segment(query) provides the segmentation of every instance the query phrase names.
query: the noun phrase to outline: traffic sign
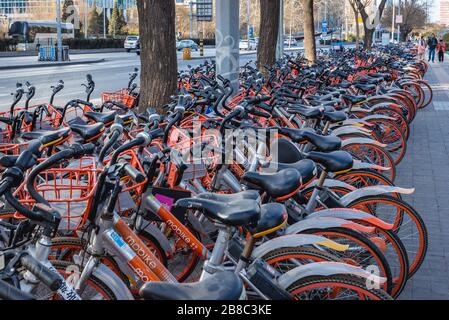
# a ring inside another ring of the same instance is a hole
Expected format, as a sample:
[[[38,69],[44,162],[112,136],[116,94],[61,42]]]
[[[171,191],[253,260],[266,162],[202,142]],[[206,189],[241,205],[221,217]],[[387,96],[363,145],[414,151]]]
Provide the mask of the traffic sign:
[[[322,33],[327,33],[328,31],[328,24],[326,20],[323,20],[322,23]]]

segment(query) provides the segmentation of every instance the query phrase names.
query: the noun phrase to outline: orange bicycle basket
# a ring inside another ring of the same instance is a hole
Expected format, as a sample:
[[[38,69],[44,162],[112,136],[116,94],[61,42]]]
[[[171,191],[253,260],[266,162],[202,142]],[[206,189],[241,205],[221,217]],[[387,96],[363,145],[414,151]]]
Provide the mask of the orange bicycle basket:
[[[61,166],[42,171],[35,181],[35,188],[50,204],[55,209],[61,214],[61,222],[58,228],[62,231],[74,232],[82,227],[86,219],[92,203],[96,182],[97,170],[95,157],[84,157],[79,159],[71,161],[69,165],[65,167]],[[32,208],[36,201],[30,197],[24,181],[17,189],[14,194],[24,206]],[[19,219],[24,218],[18,212],[14,216]],[[40,162],[44,161],[45,159],[40,160]]]

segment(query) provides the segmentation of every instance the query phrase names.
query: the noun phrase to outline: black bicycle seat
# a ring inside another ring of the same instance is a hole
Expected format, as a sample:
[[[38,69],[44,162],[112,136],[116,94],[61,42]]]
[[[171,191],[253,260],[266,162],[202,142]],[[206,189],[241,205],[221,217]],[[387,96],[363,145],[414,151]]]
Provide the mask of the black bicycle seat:
[[[239,277],[232,272],[226,271],[214,273],[202,281],[191,283],[179,283],[157,282],[146,282],[141,288],[139,293],[142,298],[150,300],[215,300],[219,301],[224,300],[237,300],[241,297],[243,289],[243,284]]]
[[[242,182],[250,187],[263,190],[271,197],[278,200],[284,200],[299,190],[302,185],[302,181],[300,173],[297,170],[289,168],[272,174],[268,173],[248,172],[243,175]]]
[[[335,136],[324,136],[317,134],[311,130],[303,129],[281,128],[279,130],[281,134],[288,136],[293,141],[297,143],[302,143],[306,141],[312,143],[318,150],[326,152],[339,150],[341,147],[341,139]]]
[[[101,134],[104,130],[104,125],[101,121],[97,123],[88,125],[76,124],[70,124],[70,129],[71,127],[72,131],[80,135],[83,139],[84,140],[88,142],[90,140],[96,137]]]
[[[107,112],[95,112],[87,111],[89,112],[85,112],[84,115],[95,122],[100,122],[105,124],[109,124],[113,122],[115,118],[116,114],[116,112],[115,111]]]
[[[29,132],[25,132],[21,134],[21,138],[25,140],[28,140],[39,139],[43,145],[49,145],[57,143],[63,140],[69,136],[70,132],[70,128],[63,128],[58,130],[52,131],[37,130]]]
[[[310,159],[320,164],[324,167],[326,171],[330,172],[337,173],[343,172],[349,170],[353,167],[353,157],[348,152],[344,151],[336,151],[327,153],[311,151],[307,156]]]
[[[201,210],[205,216],[214,221],[217,221],[229,226],[240,226],[244,227],[249,225],[256,224],[259,219],[260,213],[260,208],[259,201],[248,199],[224,202],[222,201],[218,201],[197,197],[195,198],[187,198],[178,200],[175,204],[176,207]]]

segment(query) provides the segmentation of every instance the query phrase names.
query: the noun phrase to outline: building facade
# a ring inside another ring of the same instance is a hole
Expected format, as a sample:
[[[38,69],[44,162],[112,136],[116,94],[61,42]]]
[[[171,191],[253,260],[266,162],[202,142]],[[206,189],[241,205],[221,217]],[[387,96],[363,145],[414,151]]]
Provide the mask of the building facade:
[[[443,25],[449,26],[449,0],[440,0],[439,21],[439,23]]]
[[[36,17],[36,18],[40,19],[39,15],[47,15],[54,16],[55,14],[56,0],[0,0],[0,15],[9,17],[10,18],[20,18],[24,17],[32,19]],[[113,8],[115,1],[117,1],[119,8],[123,9],[125,10],[136,6],[136,0],[73,0],[74,4],[80,8],[91,7],[95,1],[97,7],[101,8],[104,6],[109,9]],[[61,4],[62,6],[65,0],[61,0]]]

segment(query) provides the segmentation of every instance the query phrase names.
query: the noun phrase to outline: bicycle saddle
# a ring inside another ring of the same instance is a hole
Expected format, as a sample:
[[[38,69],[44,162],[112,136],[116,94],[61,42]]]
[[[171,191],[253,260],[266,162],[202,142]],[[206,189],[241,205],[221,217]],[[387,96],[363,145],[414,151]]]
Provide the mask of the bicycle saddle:
[[[287,169],[295,169],[300,173],[302,180],[303,185],[307,185],[309,183],[314,180],[317,174],[317,169],[315,163],[311,160],[305,159],[294,163],[283,163],[271,162],[269,168],[270,169],[276,169],[279,171]]]
[[[187,198],[176,201],[175,206],[176,207],[201,210],[208,218],[214,221],[218,221],[229,226],[240,226],[244,227],[249,225],[256,224],[259,219],[260,213],[260,206],[258,201],[250,199],[246,199],[235,201],[226,201],[226,202],[208,199],[204,199],[199,196],[195,198]]]
[[[102,122],[98,122],[98,123],[87,125],[78,124],[74,123],[69,125],[72,131],[76,133],[82,137],[86,142],[88,142],[99,135],[104,131],[104,125]]]
[[[347,119],[347,115],[345,112],[341,111],[335,111],[335,109],[331,110],[325,110],[323,113],[323,120],[325,121],[329,121],[332,123],[338,123],[343,121]]]
[[[218,272],[201,281],[192,283],[179,283],[157,282],[146,282],[141,288],[139,292],[140,296],[145,299],[160,300],[237,300],[241,297],[243,290],[243,284],[239,277],[232,272],[228,271]]]
[[[310,104],[313,106],[328,106],[332,107],[341,102],[341,100],[339,99],[335,99],[333,100],[310,100]]]
[[[344,172],[350,170],[353,166],[353,157],[348,152],[344,151],[336,151],[328,153],[318,152],[313,151],[308,153],[307,158],[308,158],[320,164],[324,167],[326,171],[336,173]]]
[[[349,89],[352,85],[352,83],[348,81],[344,80],[342,82],[336,85],[336,87],[342,88],[345,89]]]
[[[252,188],[260,189],[266,192],[268,196],[278,200],[283,200],[289,197],[300,189],[302,185],[302,179],[300,174],[297,170],[289,168],[272,174],[267,173],[249,172],[245,173],[242,178],[242,183]]]
[[[21,134],[21,138],[25,140],[28,140],[39,139],[43,145],[51,145],[59,142],[63,140],[69,136],[70,132],[70,128],[63,128],[58,130],[52,131],[37,130],[29,132],[25,132]]]
[[[231,202],[243,200],[253,200],[260,201],[260,197],[259,192],[258,192],[254,190],[247,190],[249,191],[238,192],[240,193],[229,194],[207,193],[209,192],[199,194],[197,197],[203,199],[211,200],[221,202]]]
[[[370,91],[373,90],[374,90],[378,87],[374,84],[355,84],[354,86],[355,88],[360,90],[364,92]]]
[[[309,118],[310,119],[314,118],[318,118],[321,116],[322,112],[322,108],[320,107],[313,107],[302,105],[301,105],[295,104],[297,105],[292,105],[287,107],[287,112],[294,114],[298,114],[305,118]]]
[[[284,128],[280,128],[279,132],[284,135],[288,136],[293,141],[297,143],[302,143],[306,141],[312,143],[318,150],[326,152],[329,151],[335,151],[341,149],[341,139],[335,136],[324,136],[317,134],[311,130],[301,129]]]
[[[89,111],[84,113],[84,115],[88,118],[96,122],[100,122],[106,124],[106,125],[111,123],[114,121],[116,114],[116,112],[115,111],[107,112],[94,112]]]
[[[283,227],[287,222],[288,216],[287,211],[284,205],[277,203],[270,203],[264,204],[261,208],[261,213],[259,221],[255,227],[248,228],[248,230],[254,238],[259,238],[266,235],[273,233]]]
[[[355,104],[360,103],[366,100],[368,98],[364,95],[357,95],[343,94],[341,97],[345,100],[351,103],[351,104]]]

